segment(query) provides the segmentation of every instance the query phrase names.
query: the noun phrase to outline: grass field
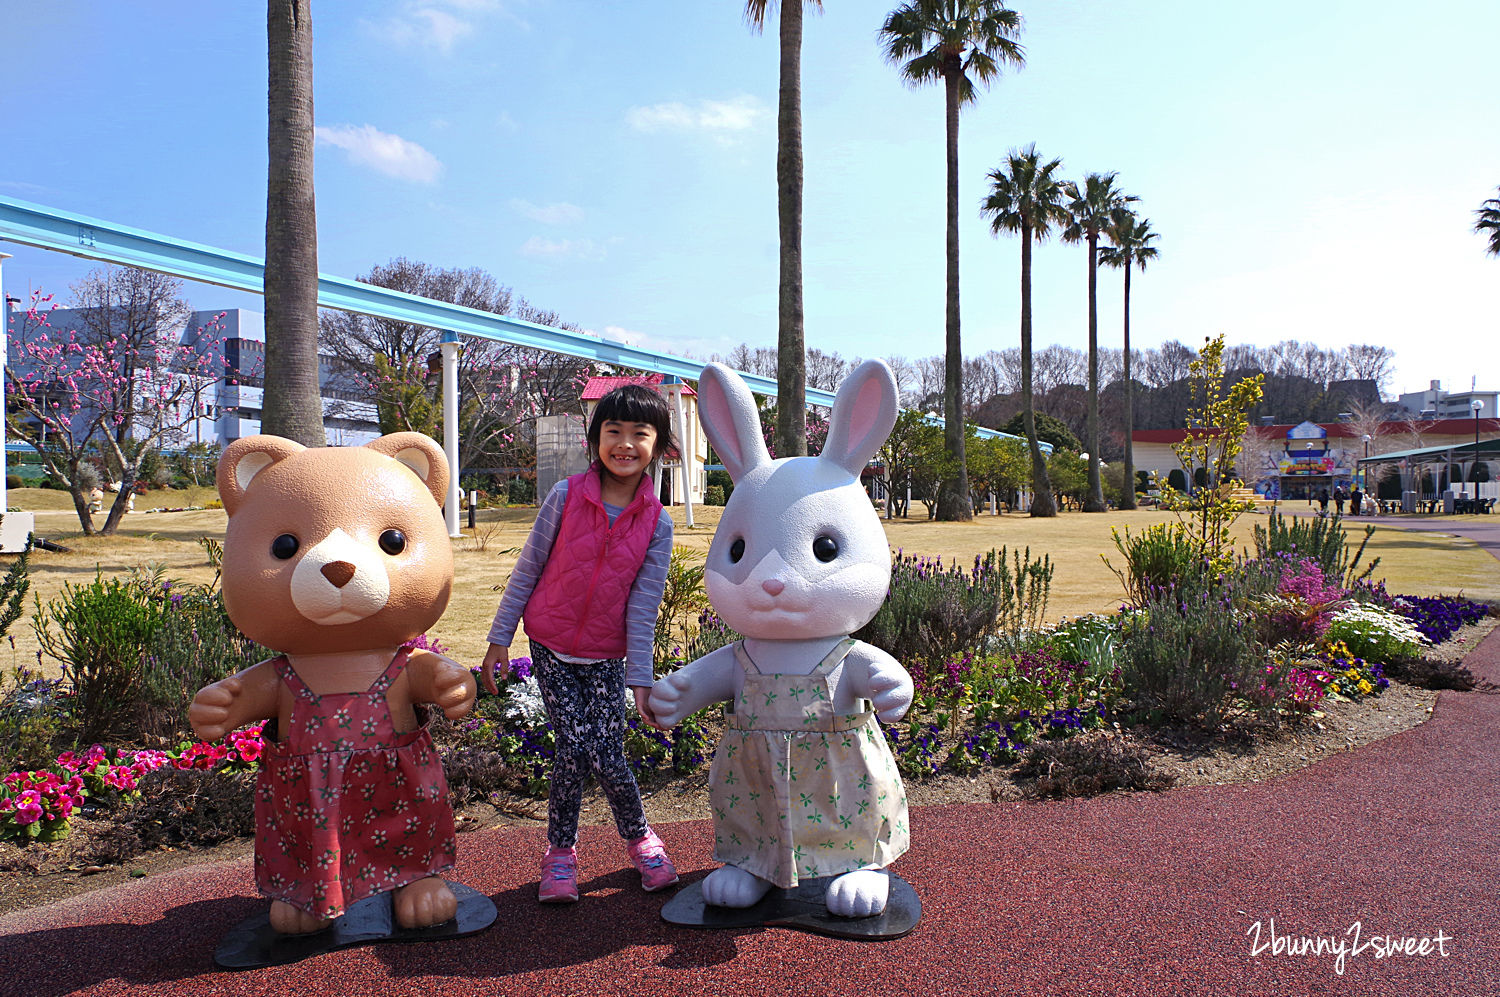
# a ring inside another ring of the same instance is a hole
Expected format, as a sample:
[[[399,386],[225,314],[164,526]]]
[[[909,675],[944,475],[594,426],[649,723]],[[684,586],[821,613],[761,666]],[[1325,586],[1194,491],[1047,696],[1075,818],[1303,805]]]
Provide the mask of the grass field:
[[[85,582],[101,571],[107,576],[161,563],[170,577],[206,584],[213,576],[199,538],[222,538],[226,519],[223,511],[154,512],[153,507],[202,505],[216,496],[212,489],[150,493],[137,499],[137,512],[127,515],[117,536],[84,537],[66,493],[37,489],[9,491],[10,506],[36,512],[37,534],[71,548],[68,554],[35,551],[32,556],[32,594],[44,602],[57,596],[66,582]],[[1034,520],[1023,515],[979,516],[969,523],[938,523],[916,518],[886,523],[890,545],[906,552],[969,562],[977,554],[1003,545],[1049,555],[1056,567],[1047,617],[1052,619],[1114,609],[1123,589],[1099,556],[1115,554],[1110,528],[1127,526],[1134,532],[1173,516],[1153,510],[1096,514],[1065,513],[1053,520]],[[483,656],[488,629],[498,600],[497,586],[507,577],[516,557],[503,551],[522,546],[536,511],[531,507],[481,511],[477,529],[454,541],[456,577],[453,596],[441,621],[430,630],[462,660],[474,664]],[[1391,592],[1420,595],[1464,592],[1470,598],[1500,602],[1500,562],[1469,540],[1439,533],[1404,531],[1379,521],[1366,556],[1382,558],[1375,576],[1385,578]],[[682,508],[673,509],[678,544],[706,552],[721,509],[695,506],[696,527],[685,527]],[[35,602],[29,597],[25,617],[11,628],[10,662],[0,648],[0,664],[35,664],[37,644],[31,623]],[[1234,527],[1238,541],[1250,548],[1253,524],[1265,521],[1262,514],[1247,514]],[[1345,525],[1356,542],[1363,530],[1363,522]],[[55,674],[59,663],[44,660],[43,669]],[[524,637],[511,650],[523,654]]]

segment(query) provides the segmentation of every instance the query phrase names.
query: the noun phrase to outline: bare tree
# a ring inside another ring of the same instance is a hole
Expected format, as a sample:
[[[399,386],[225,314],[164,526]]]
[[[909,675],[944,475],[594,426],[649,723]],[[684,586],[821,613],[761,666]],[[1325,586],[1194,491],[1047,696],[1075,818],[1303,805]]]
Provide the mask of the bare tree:
[[[835,391],[842,382],[849,368],[849,364],[836,353],[829,353],[814,348],[806,350],[805,368],[806,386],[816,390]]]
[[[1395,352],[1385,347],[1366,344],[1354,344],[1344,350],[1345,360],[1350,374],[1356,379],[1374,381],[1381,396],[1385,397],[1388,385],[1394,371]]]

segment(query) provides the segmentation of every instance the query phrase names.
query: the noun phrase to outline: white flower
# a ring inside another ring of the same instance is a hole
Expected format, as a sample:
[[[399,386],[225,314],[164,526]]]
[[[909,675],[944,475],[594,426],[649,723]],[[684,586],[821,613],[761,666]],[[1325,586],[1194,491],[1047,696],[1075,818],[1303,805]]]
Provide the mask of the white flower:
[[[537,729],[546,724],[548,718],[540,689],[535,676],[529,676],[524,680],[510,685],[506,690],[501,712],[506,719],[530,729]]]

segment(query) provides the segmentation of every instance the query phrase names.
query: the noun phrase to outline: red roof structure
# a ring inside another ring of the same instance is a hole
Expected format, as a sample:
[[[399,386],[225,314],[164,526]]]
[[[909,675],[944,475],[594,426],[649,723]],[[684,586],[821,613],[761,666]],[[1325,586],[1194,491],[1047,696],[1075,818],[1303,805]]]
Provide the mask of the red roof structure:
[[[1461,436],[1474,433],[1475,421],[1471,418],[1405,420],[1388,420],[1379,425],[1377,435],[1384,437],[1411,433],[1414,429],[1420,434]],[[1187,429],[1157,429],[1153,430],[1137,430],[1132,433],[1134,443],[1178,443],[1187,438]],[[1327,431],[1329,438],[1356,438],[1358,434],[1350,423],[1318,424]],[[1293,425],[1286,424],[1269,426],[1251,426],[1251,430],[1262,437],[1284,439]],[[1491,433],[1500,432],[1500,419],[1479,419],[1480,432]],[[1212,429],[1208,435],[1218,435]]]
[[[623,376],[600,376],[592,377],[586,382],[580,398],[585,401],[597,401],[616,388],[629,384],[637,384],[655,388],[662,384],[664,376],[659,373],[645,375]],[[685,381],[682,385],[684,395],[691,396],[697,394]]]

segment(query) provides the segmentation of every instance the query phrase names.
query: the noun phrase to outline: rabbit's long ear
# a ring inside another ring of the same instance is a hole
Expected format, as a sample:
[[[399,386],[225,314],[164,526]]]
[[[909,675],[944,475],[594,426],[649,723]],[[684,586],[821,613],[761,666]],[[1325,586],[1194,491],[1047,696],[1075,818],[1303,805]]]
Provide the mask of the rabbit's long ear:
[[[892,372],[884,361],[873,359],[861,363],[844,381],[838,391],[830,419],[830,428],[820,457],[837,463],[857,479],[889,435],[895,424],[898,407],[896,382]]]
[[[706,435],[734,481],[738,481],[748,471],[771,460],[762,437],[758,412],[752,395],[739,375],[719,363],[710,363],[703,369],[698,386],[698,409]]]

